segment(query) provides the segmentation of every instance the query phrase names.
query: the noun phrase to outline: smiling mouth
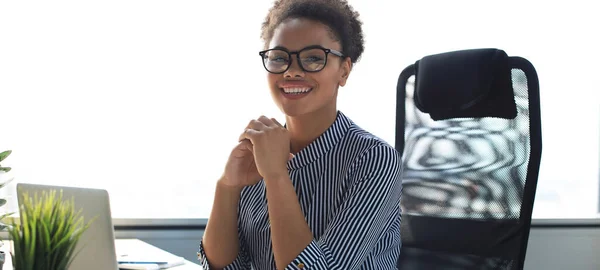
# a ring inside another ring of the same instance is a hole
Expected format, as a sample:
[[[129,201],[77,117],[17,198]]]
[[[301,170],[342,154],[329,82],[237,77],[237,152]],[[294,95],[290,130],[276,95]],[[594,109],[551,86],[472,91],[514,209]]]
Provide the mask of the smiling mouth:
[[[280,88],[280,90],[286,94],[293,95],[299,95],[308,93],[312,91],[314,89],[310,87],[287,87],[285,88]]]

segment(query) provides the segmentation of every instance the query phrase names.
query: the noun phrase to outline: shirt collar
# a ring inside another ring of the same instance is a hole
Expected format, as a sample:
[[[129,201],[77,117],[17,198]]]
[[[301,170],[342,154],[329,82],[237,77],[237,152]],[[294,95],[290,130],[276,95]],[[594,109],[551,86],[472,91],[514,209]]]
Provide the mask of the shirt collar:
[[[292,160],[288,161],[287,166],[289,170],[299,169],[313,162],[333,148],[343,137],[345,135],[352,124],[352,121],[341,112],[339,110],[337,113],[336,119],[332,125],[321,135],[298,153],[295,156]]]

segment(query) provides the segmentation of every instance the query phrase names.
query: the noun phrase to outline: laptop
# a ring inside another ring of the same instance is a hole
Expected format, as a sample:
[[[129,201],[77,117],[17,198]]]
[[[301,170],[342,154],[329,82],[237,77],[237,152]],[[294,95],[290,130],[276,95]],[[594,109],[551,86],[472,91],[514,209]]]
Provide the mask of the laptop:
[[[21,205],[23,201],[23,194],[27,193],[31,196],[37,192],[39,194],[44,191],[56,190],[58,193],[61,189],[63,193],[63,199],[74,199],[76,211],[80,209],[86,223],[94,217],[97,217],[90,226],[81,236],[76,248],[79,252],[73,261],[69,270],[115,270],[119,269],[115,248],[114,235],[114,231],[108,193],[106,190],[98,189],[55,186],[33,184],[17,183],[17,190],[18,204]]]

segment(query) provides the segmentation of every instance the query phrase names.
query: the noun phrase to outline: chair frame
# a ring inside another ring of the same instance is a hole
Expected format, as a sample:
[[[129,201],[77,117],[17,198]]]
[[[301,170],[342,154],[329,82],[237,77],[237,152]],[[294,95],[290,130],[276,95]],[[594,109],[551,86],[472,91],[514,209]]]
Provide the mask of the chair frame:
[[[518,222],[520,226],[521,237],[519,243],[506,243],[510,245],[518,244],[519,251],[517,258],[510,258],[516,261],[517,269],[523,269],[525,260],[531,224],[534,202],[538,179],[542,148],[541,116],[540,109],[540,103],[539,82],[536,70],[532,64],[524,58],[520,57],[509,57],[511,69],[521,69],[525,74],[527,79],[529,111],[530,153],[525,184],[524,187],[520,215]],[[415,75],[415,65],[413,64],[405,68],[401,73],[398,79],[397,88],[396,121],[396,127],[395,148],[404,156],[406,113],[405,108],[406,88],[409,78]],[[403,246],[410,246],[411,242],[405,243],[403,240]]]

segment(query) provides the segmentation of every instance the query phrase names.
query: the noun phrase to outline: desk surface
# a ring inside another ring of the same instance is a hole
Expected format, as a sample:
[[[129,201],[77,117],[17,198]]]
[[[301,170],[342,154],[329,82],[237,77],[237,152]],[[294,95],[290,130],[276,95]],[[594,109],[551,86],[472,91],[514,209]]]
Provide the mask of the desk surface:
[[[137,239],[115,239],[115,246],[118,255],[121,250],[128,250],[147,251],[152,252],[163,251],[159,248]],[[4,245],[0,247],[0,251],[4,251],[6,255],[6,260],[4,264],[3,270],[13,270],[12,263],[9,251],[10,251],[11,241],[3,241]],[[203,268],[199,265],[192,262],[186,260],[184,265],[169,268],[167,269],[180,270],[202,270]]]

